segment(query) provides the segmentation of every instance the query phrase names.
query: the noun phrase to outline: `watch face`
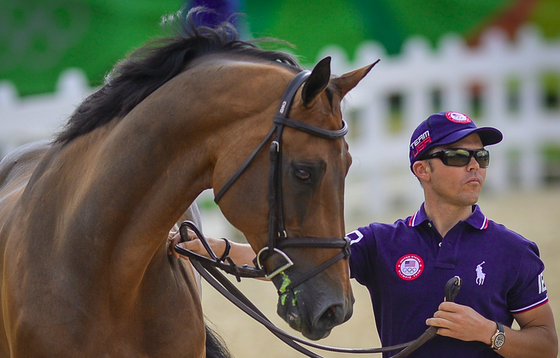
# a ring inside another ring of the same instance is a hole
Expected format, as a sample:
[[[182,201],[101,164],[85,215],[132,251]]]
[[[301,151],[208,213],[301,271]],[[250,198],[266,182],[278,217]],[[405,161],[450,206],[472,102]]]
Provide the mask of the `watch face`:
[[[497,334],[494,340],[494,345],[496,349],[498,349],[502,347],[505,342],[505,335],[501,332]]]

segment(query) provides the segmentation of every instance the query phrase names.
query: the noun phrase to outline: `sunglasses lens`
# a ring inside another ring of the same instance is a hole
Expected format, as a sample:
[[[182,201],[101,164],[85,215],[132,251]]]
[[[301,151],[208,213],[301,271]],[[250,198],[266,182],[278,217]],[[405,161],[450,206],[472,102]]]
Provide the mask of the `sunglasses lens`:
[[[459,149],[457,150],[449,150],[445,152],[446,156],[446,163],[443,163],[450,166],[464,166],[468,164],[471,158],[470,153],[466,150]]]
[[[481,151],[477,151],[474,153],[476,161],[479,163],[480,167],[482,167],[484,168],[489,166],[490,157],[489,156],[489,152],[486,150],[479,150]]]
[[[473,155],[475,159],[482,168],[488,167],[489,163],[489,152],[486,150],[478,150],[472,151],[461,149],[454,149],[450,150],[445,150],[442,159],[445,165],[462,167],[467,165],[470,161]]]

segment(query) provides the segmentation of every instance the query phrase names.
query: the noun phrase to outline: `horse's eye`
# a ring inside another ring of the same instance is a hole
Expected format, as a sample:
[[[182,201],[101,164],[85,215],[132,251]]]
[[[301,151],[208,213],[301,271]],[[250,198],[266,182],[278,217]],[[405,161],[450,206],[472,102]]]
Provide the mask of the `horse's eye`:
[[[294,173],[297,178],[303,181],[308,182],[310,181],[311,177],[311,175],[309,171],[302,169],[296,169]]]

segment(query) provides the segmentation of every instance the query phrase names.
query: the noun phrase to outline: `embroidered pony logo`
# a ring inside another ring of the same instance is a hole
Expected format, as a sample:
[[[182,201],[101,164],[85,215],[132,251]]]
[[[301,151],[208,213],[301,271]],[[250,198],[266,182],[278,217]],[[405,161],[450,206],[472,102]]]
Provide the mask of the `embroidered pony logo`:
[[[476,270],[477,277],[476,280],[476,284],[479,285],[483,285],[485,280],[486,275],[487,274],[482,271],[482,265],[486,263],[485,262],[484,260],[483,262],[477,265]]]

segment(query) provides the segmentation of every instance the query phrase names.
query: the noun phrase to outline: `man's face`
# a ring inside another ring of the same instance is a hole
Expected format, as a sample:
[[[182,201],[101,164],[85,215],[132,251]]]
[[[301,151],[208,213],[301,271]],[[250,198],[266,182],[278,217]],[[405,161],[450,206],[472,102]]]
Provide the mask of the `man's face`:
[[[436,158],[428,160],[427,173],[429,180],[425,183],[424,188],[426,195],[430,195],[436,200],[445,203],[457,206],[469,206],[475,204],[478,200],[486,175],[486,168],[481,168],[473,156],[467,165],[462,167],[446,166],[440,159]],[[458,148],[474,150],[484,148],[478,134],[473,134],[453,144],[434,148],[433,153],[443,149],[451,149]]]

